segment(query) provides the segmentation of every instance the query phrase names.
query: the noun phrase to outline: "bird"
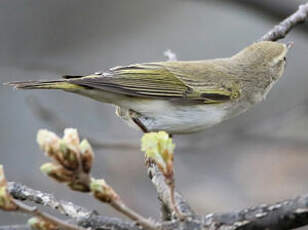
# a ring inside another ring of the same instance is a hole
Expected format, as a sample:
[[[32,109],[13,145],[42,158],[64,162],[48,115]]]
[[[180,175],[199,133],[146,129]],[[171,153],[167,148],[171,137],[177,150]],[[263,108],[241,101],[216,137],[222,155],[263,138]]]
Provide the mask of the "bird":
[[[116,114],[131,126],[146,132],[165,131],[171,135],[176,134],[187,134],[201,131],[239,115],[265,99],[270,90],[283,74],[286,63],[286,56],[291,45],[272,41],[261,41],[249,45],[230,57],[191,61],[172,61],[141,63],[114,67],[104,71],[82,76],[65,75],[60,80],[49,80],[12,82],[6,83],[18,89],[56,89],[85,96],[104,103],[116,105]]]

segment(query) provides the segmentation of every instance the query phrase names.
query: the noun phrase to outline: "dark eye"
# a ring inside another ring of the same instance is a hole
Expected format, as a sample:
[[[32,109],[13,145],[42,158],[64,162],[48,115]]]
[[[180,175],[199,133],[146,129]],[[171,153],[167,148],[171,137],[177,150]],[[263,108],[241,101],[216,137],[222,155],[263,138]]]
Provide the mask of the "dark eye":
[[[286,57],[285,57],[283,59],[286,63]]]

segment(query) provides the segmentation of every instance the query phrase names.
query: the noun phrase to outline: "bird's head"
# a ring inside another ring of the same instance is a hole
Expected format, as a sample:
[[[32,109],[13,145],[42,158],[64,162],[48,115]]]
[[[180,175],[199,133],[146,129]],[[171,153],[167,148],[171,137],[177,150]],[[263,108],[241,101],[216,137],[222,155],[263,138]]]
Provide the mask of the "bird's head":
[[[261,41],[263,42],[258,42],[251,45],[247,47],[232,57],[238,62],[250,69],[249,72],[255,72],[256,74],[263,73],[269,73],[265,74],[273,79],[271,80],[278,80],[281,76],[284,70],[286,62],[286,57],[288,50],[294,43],[287,44],[269,41]]]
[[[286,62],[286,57],[288,50],[292,45],[292,43],[286,44],[276,42],[266,41],[261,41],[253,44],[245,48],[231,58],[234,63],[238,73],[241,77],[245,79],[244,84],[243,90],[246,95],[252,99],[250,101],[257,102],[263,99],[267,94],[274,84],[283,74]]]

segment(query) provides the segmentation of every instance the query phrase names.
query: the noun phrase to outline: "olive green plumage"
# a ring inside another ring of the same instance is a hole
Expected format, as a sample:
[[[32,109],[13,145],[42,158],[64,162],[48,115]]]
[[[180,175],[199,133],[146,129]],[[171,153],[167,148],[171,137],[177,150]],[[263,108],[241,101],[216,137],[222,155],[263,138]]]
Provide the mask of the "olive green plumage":
[[[120,116],[131,124],[135,123],[145,130],[149,131],[161,129],[173,133],[184,133],[197,131],[208,127],[246,111],[250,106],[262,100],[274,83],[283,73],[286,55],[288,47],[284,44],[273,42],[260,42],[249,46],[230,58],[226,58],[196,61],[176,61],[147,63],[116,67],[102,73],[97,73],[82,77],[76,76],[65,76],[65,79],[52,81],[34,81],[9,83],[17,88],[32,89],[60,89],[90,97],[97,100],[119,106],[117,112]]]

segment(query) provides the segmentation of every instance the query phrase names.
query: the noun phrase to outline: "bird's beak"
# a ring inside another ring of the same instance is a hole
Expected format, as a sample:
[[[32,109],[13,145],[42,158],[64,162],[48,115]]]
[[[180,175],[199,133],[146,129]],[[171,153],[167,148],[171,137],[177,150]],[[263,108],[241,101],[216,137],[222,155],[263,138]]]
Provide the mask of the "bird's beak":
[[[292,41],[287,43],[287,47],[289,50],[292,46],[293,48],[294,42]]]

